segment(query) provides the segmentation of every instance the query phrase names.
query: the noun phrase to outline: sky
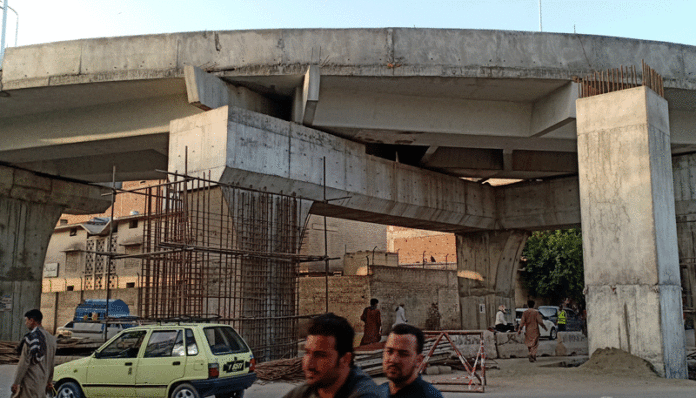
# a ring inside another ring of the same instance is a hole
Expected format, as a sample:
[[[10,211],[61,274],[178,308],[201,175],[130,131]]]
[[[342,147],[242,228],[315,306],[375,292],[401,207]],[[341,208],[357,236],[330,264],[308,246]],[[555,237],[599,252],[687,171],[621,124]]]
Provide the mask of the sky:
[[[374,28],[397,27],[518,30],[523,31],[539,31],[539,0],[399,0],[267,0],[263,1],[247,0],[168,0],[4,0],[19,16],[17,44],[21,46],[40,43],[89,38],[195,31],[300,28]],[[696,0],[637,0],[625,1],[575,0],[541,0],[542,30],[546,32],[572,33],[615,36],[696,45]],[[16,16],[11,10],[8,14],[7,44],[14,47]]]

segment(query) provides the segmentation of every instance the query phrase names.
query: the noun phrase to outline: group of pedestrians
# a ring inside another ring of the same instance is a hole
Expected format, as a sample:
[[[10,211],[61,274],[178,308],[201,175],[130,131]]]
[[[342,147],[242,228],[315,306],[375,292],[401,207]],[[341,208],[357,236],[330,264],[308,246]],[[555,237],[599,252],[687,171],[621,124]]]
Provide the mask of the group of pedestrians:
[[[382,361],[382,367],[388,381],[378,387],[371,378],[353,363],[353,348],[354,330],[346,319],[329,312],[313,319],[309,327],[302,364],[302,368],[305,376],[305,383],[295,388],[285,395],[285,398],[370,398],[409,397],[442,398],[442,394],[434,387],[422,379],[417,371],[423,359],[424,334],[420,329],[406,323],[394,326],[385,343]]]

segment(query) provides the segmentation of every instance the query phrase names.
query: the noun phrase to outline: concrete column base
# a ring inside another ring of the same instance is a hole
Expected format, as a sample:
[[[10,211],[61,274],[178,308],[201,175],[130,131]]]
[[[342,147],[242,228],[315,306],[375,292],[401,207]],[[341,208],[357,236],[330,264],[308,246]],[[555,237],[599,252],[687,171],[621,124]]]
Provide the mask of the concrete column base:
[[[600,348],[615,347],[638,356],[650,362],[654,367],[657,373],[663,376],[667,376],[667,369],[672,369],[685,358],[684,332],[680,318],[675,320],[673,314],[679,314],[681,307],[681,288],[670,285],[606,285],[604,286],[588,286],[587,303],[590,353]],[[655,333],[662,335],[666,340],[664,354],[662,347],[654,344]]]

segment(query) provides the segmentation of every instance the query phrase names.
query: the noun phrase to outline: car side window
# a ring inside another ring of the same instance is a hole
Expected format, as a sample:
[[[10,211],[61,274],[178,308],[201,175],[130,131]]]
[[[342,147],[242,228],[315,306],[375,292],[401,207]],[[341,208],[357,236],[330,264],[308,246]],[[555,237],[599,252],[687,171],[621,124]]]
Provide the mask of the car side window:
[[[187,356],[193,356],[198,355],[198,345],[193,333],[194,332],[190,329],[186,329],[185,333],[186,333]]]
[[[183,334],[181,330],[164,330],[162,331],[153,331],[150,338],[144,354],[145,358],[161,357],[184,356],[185,354],[183,340]]]
[[[106,347],[98,353],[98,358],[136,358],[145,335],[146,331],[140,330],[142,331],[136,331],[126,332],[122,334]]]

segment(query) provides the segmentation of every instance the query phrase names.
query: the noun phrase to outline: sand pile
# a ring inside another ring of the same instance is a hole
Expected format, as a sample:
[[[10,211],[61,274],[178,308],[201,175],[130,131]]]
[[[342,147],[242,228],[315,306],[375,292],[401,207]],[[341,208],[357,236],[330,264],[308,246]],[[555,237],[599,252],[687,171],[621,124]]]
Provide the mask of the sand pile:
[[[643,359],[616,348],[605,348],[603,349],[597,349],[586,363],[580,366],[581,369],[593,372],[608,374],[631,374],[637,376],[657,376],[651,364]]]

